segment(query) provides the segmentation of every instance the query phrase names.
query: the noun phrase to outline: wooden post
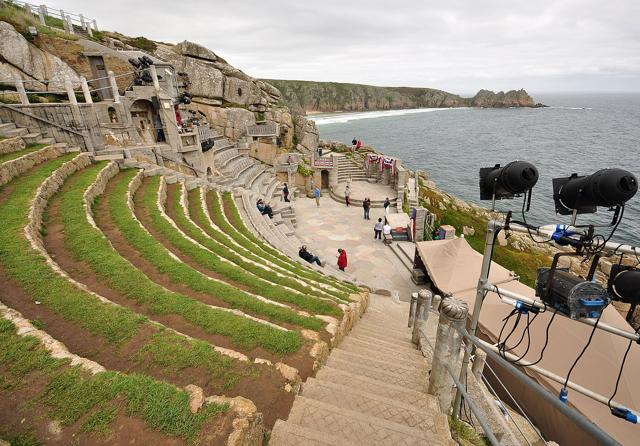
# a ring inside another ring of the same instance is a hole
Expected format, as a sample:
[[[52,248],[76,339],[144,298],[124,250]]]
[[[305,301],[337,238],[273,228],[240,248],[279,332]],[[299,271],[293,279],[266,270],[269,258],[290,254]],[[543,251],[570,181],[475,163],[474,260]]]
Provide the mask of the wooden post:
[[[46,13],[46,6],[44,5],[40,5],[38,9],[38,13],[39,19],[41,25],[46,25],[45,17]]]
[[[412,335],[412,340],[413,344],[419,347],[420,341],[420,329],[428,317],[429,310],[431,306],[432,295],[431,291],[422,288],[418,293],[418,297],[415,312]]]
[[[81,15],[80,13],[79,18],[80,16],[81,27],[84,29],[86,29],[86,24],[82,13]]]
[[[462,342],[462,336],[456,328],[463,328],[468,314],[468,307],[465,301],[452,298],[446,298],[442,301],[431,372],[428,380],[427,393],[437,397],[441,411],[449,415],[453,398],[453,379],[444,365],[448,366],[453,373],[457,372]]]
[[[19,79],[15,79],[15,86],[20,98],[22,106],[23,105],[29,105],[29,100],[25,90],[23,81]]]
[[[112,90],[113,98],[115,103],[119,103],[120,102],[120,98],[118,88],[115,77],[114,73],[112,71],[108,71],[108,76],[109,80]]]
[[[80,79],[81,81],[81,85],[86,103],[92,104],[93,102],[87,81],[85,77],[81,75]]]
[[[98,29],[96,20],[94,20],[96,19],[92,20],[93,28],[95,31],[99,31],[99,29]]]
[[[64,83],[65,89],[67,93],[70,104],[77,106],[77,101],[71,80],[67,77],[66,76]]]

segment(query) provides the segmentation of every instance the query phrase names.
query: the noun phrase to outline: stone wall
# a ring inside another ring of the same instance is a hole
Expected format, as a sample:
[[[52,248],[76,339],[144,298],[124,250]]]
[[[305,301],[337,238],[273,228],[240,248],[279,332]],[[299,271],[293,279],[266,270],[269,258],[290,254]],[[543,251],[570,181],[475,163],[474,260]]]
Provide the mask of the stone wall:
[[[268,165],[273,166],[277,163],[282,156],[287,153],[286,149],[276,147],[272,144],[263,143],[255,141],[249,144],[249,155],[252,157],[257,159],[263,163]]]
[[[15,137],[13,138],[9,138],[4,140],[0,140],[0,154],[6,154],[16,152],[22,150],[26,147],[24,140],[20,137]]]
[[[62,154],[62,151],[58,148],[53,146],[49,146],[37,151],[29,153],[21,157],[6,162],[0,165],[0,186],[6,184],[14,178],[25,172],[34,166],[49,160],[56,158]]]

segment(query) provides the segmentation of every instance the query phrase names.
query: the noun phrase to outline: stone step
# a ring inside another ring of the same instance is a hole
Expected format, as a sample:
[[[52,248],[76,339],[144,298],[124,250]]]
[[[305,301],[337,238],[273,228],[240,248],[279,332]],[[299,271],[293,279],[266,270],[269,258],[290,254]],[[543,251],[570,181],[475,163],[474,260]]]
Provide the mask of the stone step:
[[[440,412],[436,405],[435,410],[420,410],[409,404],[387,397],[380,396],[376,393],[353,389],[351,386],[309,378],[304,384],[301,393],[303,397],[320,401],[345,409],[403,425],[423,431],[445,436],[450,434],[446,415]]]
[[[338,445],[351,446],[357,445],[339,437],[326,432],[321,432],[302,426],[280,420],[277,420],[271,433],[269,442],[269,446],[334,446]]]
[[[47,145],[52,145],[56,143],[56,140],[53,138],[42,138],[42,137],[37,141],[36,141],[37,143]]]
[[[416,390],[366,377],[328,366],[323,366],[317,373],[315,379],[320,381],[324,381],[343,385],[362,392],[370,393],[387,398],[392,398],[397,401],[407,404],[419,410],[438,410],[439,406],[437,400],[434,396],[424,393],[422,389]]]
[[[380,343],[381,346],[388,348],[399,349],[401,350],[409,348],[410,349],[412,345],[410,340],[403,341],[399,341],[386,339],[381,339],[377,337],[368,335],[360,332],[357,333],[352,331],[349,336],[353,336],[355,338],[366,342],[373,343]]]
[[[356,362],[351,362],[347,360],[339,359],[332,354],[327,361],[326,364],[331,367],[357,375],[395,385],[405,386],[409,389],[421,391],[423,387],[422,382],[427,376],[423,376],[418,372],[398,374],[387,370],[382,370],[375,365],[373,366]]]
[[[3,135],[4,133],[5,132],[16,129],[16,125],[13,123],[3,123],[1,124],[0,125],[0,135]]]
[[[390,362],[396,361],[403,363],[410,364],[422,362],[424,363],[424,359],[421,353],[417,349],[413,350],[409,349],[405,350],[393,350],[384,348],[380,348],[379,344],[368,344],[355,340],[348,342],[345,338],[338,348],[351,353],[362,355],[367,355],[368,357],[375,358]]]
[[[29,133],[27,134],[22,136],[22,138],[26,144],[34,144],[39,143],[39,142],[41,138],[41,133]]]
[[[95,161],[102,161],[119,160],[123,160],[125,156],[121,153],[113,153],[111,154],[98,154],[93,157]]]
[[[294,403],[288,419],[288,423],[298,424],[321,432],[325,432],[354,443],[364,445],[384,445],[395,446],[399,444],[408,446],[413,445],[449,445],[450,441],[436,434],[429,433],[393,422],[370,416],[322,402],[298,396]]]
[[[372,336],[379,336],[384,339],[390,339],[403,341],[410,338],[410,331],[397,330],[388,328],[389,324],[395,326],[398,321],[393,320],[383,321],[367,318],[354,327],[354,332],[362,332],[365,334]]]
[[[12,128],[14,129],[10,129],[2,131],[1,135],[7,137],[7,138],[19,136],[23,136],[29,134],[28,130],[24,128]]]
[[[370,356],[364,353],[356,353],[336,348],[331,353],[330,358],[334,358],[338,360],[349,362],[391,373],[404,376],[416,376],[419,380],[422,374],[426,374],[429,368],[424,361],[414,361],[408,362],[396,360],[391,361],[387,361],[383,358],[375,356]]]

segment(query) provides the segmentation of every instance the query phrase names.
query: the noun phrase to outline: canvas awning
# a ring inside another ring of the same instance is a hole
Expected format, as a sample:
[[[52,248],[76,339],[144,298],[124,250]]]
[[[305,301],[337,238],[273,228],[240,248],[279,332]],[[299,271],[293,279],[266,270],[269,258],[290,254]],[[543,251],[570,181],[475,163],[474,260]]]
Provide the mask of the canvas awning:
[[[443,293],[452,293],[455,297],[466,301],[472,313],[476,295],[476,286],[483,256],[472,249],[464,239],[417,243],[417,249],[433,282]],[[596,330],[590,346],[572,373],[570,380],[603,395],[610,396],[613,391],[618,372],[629,341],[601,330]],[[592,327],[557,314],[549,330],[549,341],[539,366],[564,377],[589,338]],[[584,446],[596,443],[577,429],[556,411],[503,370],[500,376],[525,410],[545,432],[552,432],[553,439],[561,444],[580,444]],[[622,444],[636,444],[640,427],[612,416],[606,406],[570,389],[569,394],[569,403]],[[640,346],[633,344],[628,355],[615,400],[634,410],[640,409],[640,388],[635,379],[640,369]],[[514,308],[502,302],[495,293],[488,293],[484,300],[479,322],[479,336],[491,342],[496,342],[503,324],[503,320]],[[553,313],[540,313],[530,327],[530,346],[524,361],[534,361],[538,359],[546,339],[545,331]],[[493,284],[503,281],[500,287],[529,297],[536,296],[533,289],[519,282],[509,279],[507,270],[492,261],[490,279]],[[620,328],[631,330],[629,325],[613,306],[609,306],[604,311],[601,321]],[[562,386],[529,370],[528,374],[557,395]],[[527,348],[527,337],[512,353],[521,356]],[[525,325],[523,320],[513,338],[518,341]]]

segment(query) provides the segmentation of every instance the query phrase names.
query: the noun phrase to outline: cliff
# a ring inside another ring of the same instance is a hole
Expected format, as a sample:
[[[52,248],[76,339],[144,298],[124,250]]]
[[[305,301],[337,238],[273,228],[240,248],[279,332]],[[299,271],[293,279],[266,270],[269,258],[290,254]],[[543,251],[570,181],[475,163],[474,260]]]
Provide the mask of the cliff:
[[[264,80],[281,91],[283,103],[293,110],[302,112],[370,111],[415,108],[472,107],[488,107],[495,108],[518,107],[532,107],[539,106],[525,90],[502,92],[495,93],[488,90],[480,90],[475,96],[468,98],[444,91],[430,88],[395,87],[382,87],[358,84],[326,82],[287,80]]]

